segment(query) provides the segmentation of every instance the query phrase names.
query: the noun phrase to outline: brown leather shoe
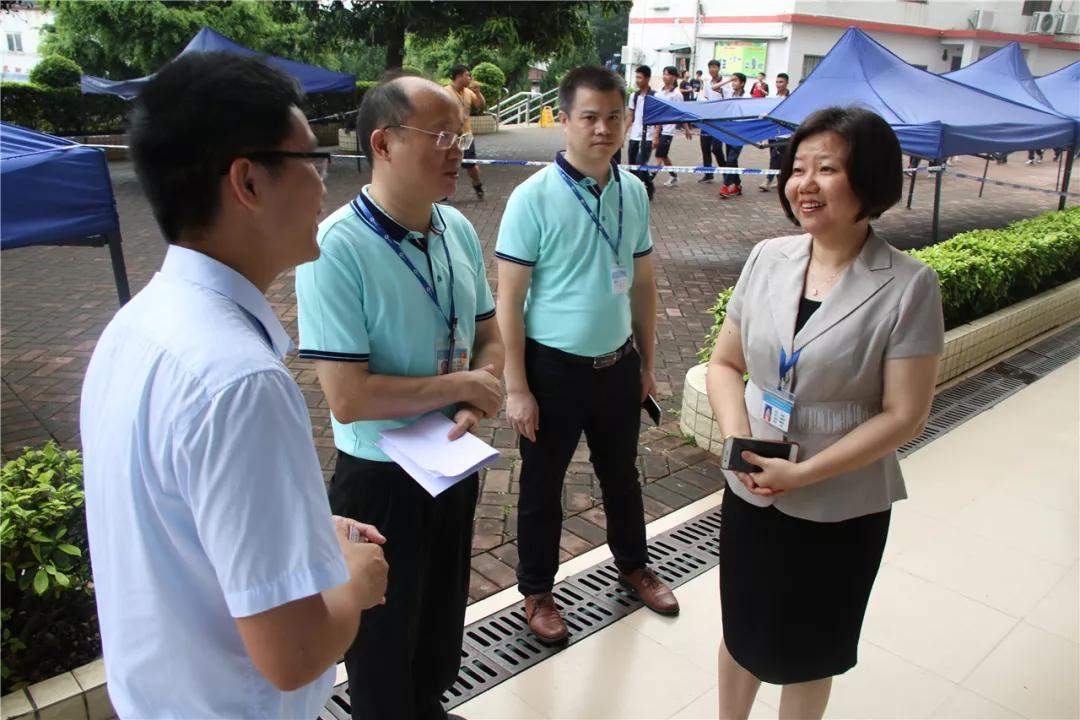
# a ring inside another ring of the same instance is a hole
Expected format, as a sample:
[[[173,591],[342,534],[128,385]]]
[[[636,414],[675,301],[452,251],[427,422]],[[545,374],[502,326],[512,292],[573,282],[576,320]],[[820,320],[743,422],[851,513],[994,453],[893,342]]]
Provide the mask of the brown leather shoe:
[[[547,644],[559,643],[568,637],[568,631],[557,607],[552,593],[548,592],[525,597],[525,614],[531,631],[543,642]]]
[[[650,568],[642,568],[627,575],[620,573],[619,579],[622,584],[634,590],[647,607],[660,614],[673,616],[679,614],[679,604],[673,593],[659,577]]]

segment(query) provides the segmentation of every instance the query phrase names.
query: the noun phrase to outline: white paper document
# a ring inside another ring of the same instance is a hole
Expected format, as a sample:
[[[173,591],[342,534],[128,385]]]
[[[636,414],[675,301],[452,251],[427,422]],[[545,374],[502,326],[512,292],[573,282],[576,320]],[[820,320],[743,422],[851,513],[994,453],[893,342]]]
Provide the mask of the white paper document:
[[[453,485],[495,460],[500,453],[491,446],[469,433],[452,442],[446,437],[455,423],[440,413],[432,413],[422,418],[412,425],[382,432],[377,445],[434,497]]]

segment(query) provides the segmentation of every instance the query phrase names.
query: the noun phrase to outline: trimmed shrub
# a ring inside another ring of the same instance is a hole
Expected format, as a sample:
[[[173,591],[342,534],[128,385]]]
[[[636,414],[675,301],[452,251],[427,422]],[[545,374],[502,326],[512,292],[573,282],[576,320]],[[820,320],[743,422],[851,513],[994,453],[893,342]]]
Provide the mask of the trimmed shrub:
[[[92,584],[86,530],[81,456],[76,451],[62,451],[54,442],[38,450],[27,449],[22,456],[5,464],[0,472],[0,544],[3,548],[0,600],[3,604],[0,672],[5,693],[22,685],[37,682],[90,661],[100,654],[100,642]]]
[[[967,323],[1062,284],[1080,275],[1080,206],[1054,211],[995,230],[975,230],[959,234],[939,244],[908,252],[915,257],[937,271],[940,280],[944,315],[947,330]],[[699,360],[707,362],[726,313],[726,305],[731,295],[732,287],[720,292],[713,309],[714,322],[699,353]]]
[[[506,85],[506,75],[496,64],[489,62],[483,62],[476,65],[471,72],[473,78],[478,84],[488,107],[494,107],[499,101],[502,87]],[[472,115],[479,115],[483,112],[474,109]]]
[[[30,70],[29,79],[31,83],[50,88],[67,88],[80,86],[82,71],[81,67],[75,62],[66,57],[59,55],[51,55],[44,58]]]

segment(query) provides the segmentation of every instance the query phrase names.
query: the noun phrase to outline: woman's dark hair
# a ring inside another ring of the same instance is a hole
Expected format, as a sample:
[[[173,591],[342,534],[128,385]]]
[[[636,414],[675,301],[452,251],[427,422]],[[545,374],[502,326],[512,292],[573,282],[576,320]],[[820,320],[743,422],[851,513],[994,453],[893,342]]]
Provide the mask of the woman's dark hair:
[[[600,92],[618,91],[622,102],[626,103],[626,89],[624,81],[610,70],[596,66],[581,66],[568,71],[559,85],[558,98],[559,110],[570,115],[578,88],[584,88]]]
[[[903,186],[901,148],[895,133],[885,120],[875,113],[865,109],[833,107],[820,110],[807,117],[792,136],[782,161],[779,176],[779,193],[781,205],[789,219],[795,224],[799,224],[784,191],[787,183],[792,174],[795,155],[800,143],[812,136],[827,132],[834,132],[843,139],[848,149],[845,172],[853,192],[860,202],[860,211],[855,220],[876,219],[901,199]]]
[[[674,66],[667,66],[663,68],[663,72],[670,74],[676,77],[680,76],[678,69]]]
[[[167,64],[142,88],[131,115],[130,145],[135,169],[166,241],[177,242],[183,230],[208,228],[214,221],[219,209],[219,187],[223,173],[238,156],[255,151],[277,149],[292,131],[290,109],[303,101],[303,93],[291,77],[255,58],[219,52],[186,54]],[[274,169],[281,161],[259,160]]]

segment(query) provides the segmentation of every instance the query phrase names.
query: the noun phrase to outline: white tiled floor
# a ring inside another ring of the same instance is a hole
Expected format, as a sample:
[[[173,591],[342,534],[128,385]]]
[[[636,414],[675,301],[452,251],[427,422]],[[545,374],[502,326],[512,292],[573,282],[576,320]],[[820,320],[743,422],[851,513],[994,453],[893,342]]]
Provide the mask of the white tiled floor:
[[[1080,511],[1080,359],[1027,388],[907,458],[902,462],[911,498],[895,505],[889,543],[865,622],[857,667],[835,681],[827,718],[1077,718],[1080,714]],[[467,718],[498,720],[521,718],[713,718],[717,716],[716,653],[721,631],[717,569],[679,588],[682,614],[672,620],[641,610],[454,710]],[[649,526],[654,535],[720,502],[718,493]],[[776,718],[781,688],[763,684],[750,717]],[[512,589],[470,608],[470,622],[519,600]],[[608,557],[600,548],[565,565],[559,575],[572,574]]]

